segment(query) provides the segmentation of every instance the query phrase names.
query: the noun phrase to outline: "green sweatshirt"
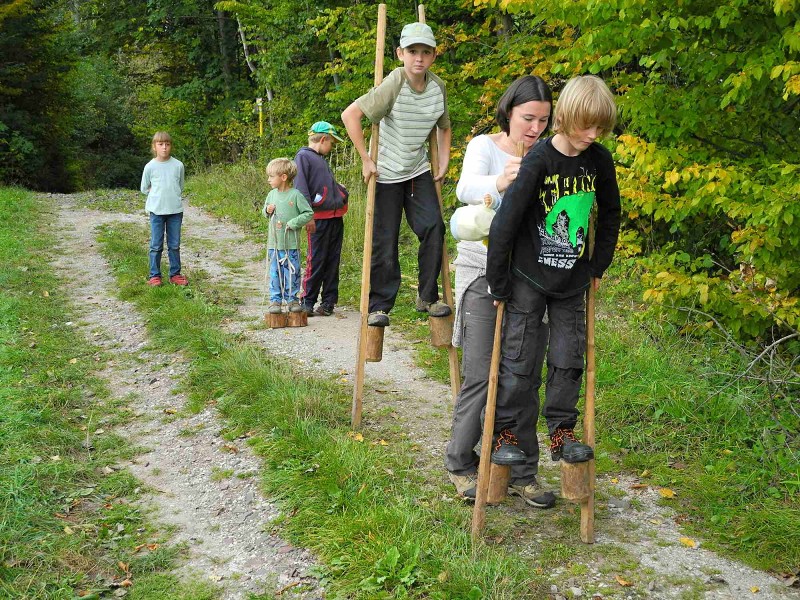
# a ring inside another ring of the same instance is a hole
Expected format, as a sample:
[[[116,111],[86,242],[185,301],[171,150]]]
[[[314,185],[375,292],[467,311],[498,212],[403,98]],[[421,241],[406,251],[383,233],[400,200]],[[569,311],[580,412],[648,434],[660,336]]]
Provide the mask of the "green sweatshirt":
[[[268,243],[268,249],[275,249],[282,250],[299,248],[299,235],[298,230],[313,219],[313,211],[302,193],[295,189],[291,188],[283,192],[273,188],[269,193],[265,201],[262,214],[270,219]],[[267,214],[266,209],[269,204],[275,204],[275,210],[271,216]]]

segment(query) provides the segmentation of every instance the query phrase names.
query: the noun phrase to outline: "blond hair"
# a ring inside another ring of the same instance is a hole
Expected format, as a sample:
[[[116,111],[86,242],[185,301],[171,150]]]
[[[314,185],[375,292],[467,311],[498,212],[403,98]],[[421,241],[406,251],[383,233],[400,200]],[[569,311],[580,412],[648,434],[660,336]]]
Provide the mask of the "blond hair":
[[[161,142],[168,142],[171,146],[172,142],[171,136],[167,132],[163,131],[157,131],[154,135],[151,142],[151,151],[154,157],[157,155],[156,150],[156,143]]]
[[[331,137],[328,133],[310,133],[308,137],[309,143],[317,143],[323,141],[327,137]]]
[[[601,128],[600,136],[613,130],[616,123],[617,110],[613,94],[603,80],[594,75],[576,76],[568,81],[558,98],[555,109],[553,129],[557,133],[570,135],[578,129],[584,129],[594,126]]]
[[[295,162],[285,157],[281,157],[271,160],[268,164],[266,169],[268,176],[281,175],[287,175],[287,181],[290,182],[297,176],[297,168]]]

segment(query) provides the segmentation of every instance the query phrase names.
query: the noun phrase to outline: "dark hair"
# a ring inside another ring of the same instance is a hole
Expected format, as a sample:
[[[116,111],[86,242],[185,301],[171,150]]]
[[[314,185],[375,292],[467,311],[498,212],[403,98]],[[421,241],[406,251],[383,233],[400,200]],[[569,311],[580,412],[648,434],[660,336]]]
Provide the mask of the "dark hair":
[[[528,75],[515,80],[507,89],[499,101],[497,106],[496,119],[501,129],[504,133],[509,134],[509,119],[512,108],[519,105],[532,101],[549,102],[552,114],[552,93],[548,85],[540,77]]]

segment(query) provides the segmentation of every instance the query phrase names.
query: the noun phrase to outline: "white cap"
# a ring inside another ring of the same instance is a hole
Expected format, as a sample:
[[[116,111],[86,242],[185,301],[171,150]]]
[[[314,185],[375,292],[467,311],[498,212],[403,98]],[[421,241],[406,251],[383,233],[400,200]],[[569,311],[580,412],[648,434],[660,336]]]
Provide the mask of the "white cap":
[[[405,48],[415,44],[423,44],[436,49],[436,42],[431,28],[426,24],[418,22],[414,22],[404,26],[401,33],[400,42],[400,47]]]

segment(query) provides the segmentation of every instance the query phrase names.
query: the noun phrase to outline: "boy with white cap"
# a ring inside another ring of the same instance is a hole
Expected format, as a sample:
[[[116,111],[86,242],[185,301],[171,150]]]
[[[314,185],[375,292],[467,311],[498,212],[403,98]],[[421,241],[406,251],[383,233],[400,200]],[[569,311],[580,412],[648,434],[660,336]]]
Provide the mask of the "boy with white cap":
[[[436,127],[439,159],[437,180],[442,180],[447,170],[450,154],[451,128],[447,108],[445,83],[428,70],[436,57],[436,42],[431,28],[426,24],[415,22],[405,26],[402,31],[397,55],[404,65],[392,71],[382,83],[354,101],[342,114],[342,121],[362,160],[362,173],[366,182],[372,176],[377,177],[369,301],[368,325],[384,327],[389,325],[388,313],[394,306],[400,285],[401,277],[398,246],[401,218],[404,210],[409,225],[419,239],[418,264],[419,272],[417,310],[438,317],[450,315],[451,307],[439,301],[438,280],[441,264],[445,230],[434,183],[424,145],[431,131]],[[377,167],[369,155],[361,124],[362,117],[380,123],[380,130]]]

